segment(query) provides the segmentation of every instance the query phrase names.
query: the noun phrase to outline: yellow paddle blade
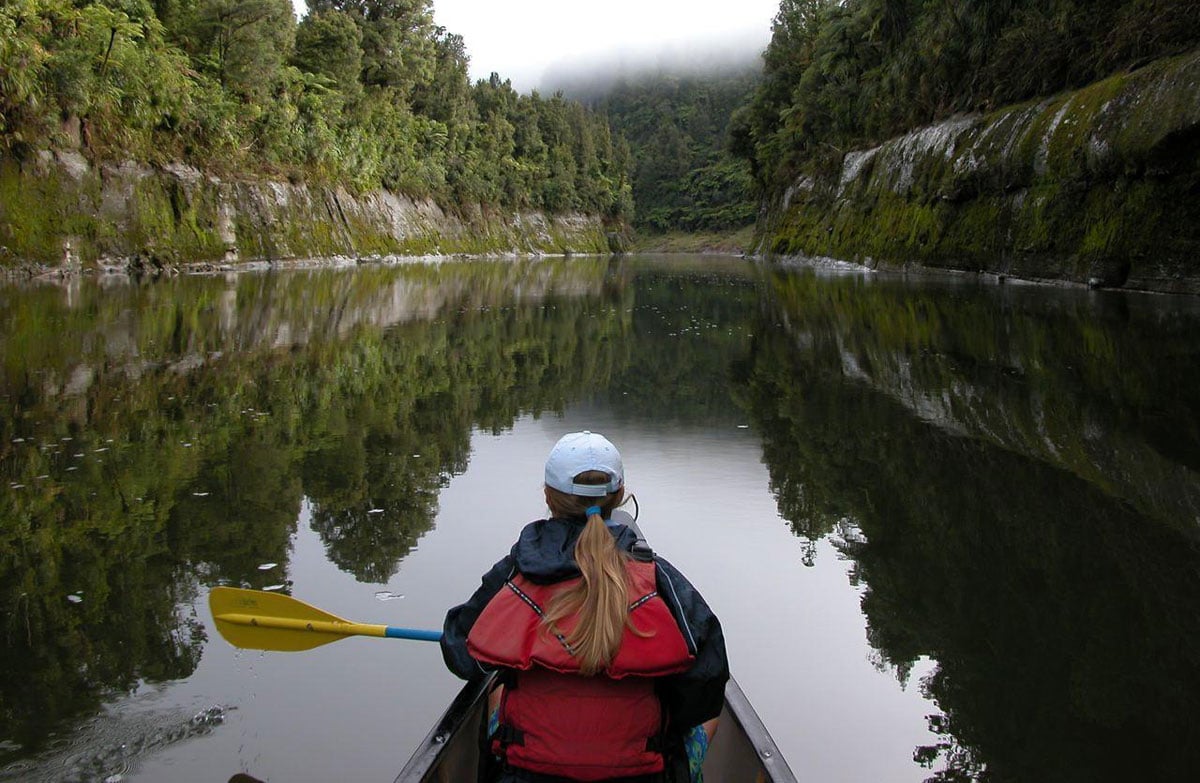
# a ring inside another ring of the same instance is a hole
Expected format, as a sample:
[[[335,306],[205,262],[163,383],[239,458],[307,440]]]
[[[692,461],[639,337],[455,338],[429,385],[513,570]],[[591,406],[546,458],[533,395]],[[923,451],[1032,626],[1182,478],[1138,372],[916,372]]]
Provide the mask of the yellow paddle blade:
[[[364,626],[350,622],[286,595],[252,590],[219,586],[212,589],[208,600],[219,633],[230,643],[239,648],[278,651],[303,651],[336,641],[346,636],[364,634]]]

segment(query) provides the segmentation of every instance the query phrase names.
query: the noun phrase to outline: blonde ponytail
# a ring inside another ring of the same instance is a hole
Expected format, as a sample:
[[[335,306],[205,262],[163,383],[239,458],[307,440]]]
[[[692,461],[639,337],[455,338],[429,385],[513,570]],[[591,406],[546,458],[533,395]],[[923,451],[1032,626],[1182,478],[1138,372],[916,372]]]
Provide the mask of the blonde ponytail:
[[[579,583],[558,594],[549,604],[543,622],[548,631],[556,632],[557,622],[575,614],[578,621],[565,638],[585,675],[595,674],[611,663],[619,649],[625,627],[630,624],[628,610],[628,586],[625,562],[628,555],[619,549],[604,520],[623,499],[623,488],[602,498],[582,498],[547,487],[546,494],[551,510],[556,516],[579,517],[590,511],[585,526],[575,545],[574,556],[582,576]],[[609,479],[606,473],[587,472],[575,478],[578,483],[603,483]]]

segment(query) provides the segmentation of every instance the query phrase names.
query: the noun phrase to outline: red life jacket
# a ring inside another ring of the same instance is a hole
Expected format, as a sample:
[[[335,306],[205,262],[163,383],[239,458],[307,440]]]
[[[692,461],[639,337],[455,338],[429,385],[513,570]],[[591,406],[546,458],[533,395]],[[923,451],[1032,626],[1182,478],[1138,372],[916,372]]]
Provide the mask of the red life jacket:
[[[536,585],[517,573],[486,606],[468,634],[467,648],[478,661],[516,671],[504,690],[500,710],[500,728],[491,748],[511,765],[539,773],[589,781],[662,772],[664,765],[659,744],[663,726],[662,709],[654,690],[654,677],[685,671],[694,660],[670,610],[657,593],[654,563],[630,560],[626,565],[630,588],[630,619],[639,634],[626,627],[618,653],[601,674],[584,676],[566,641],[578,618],[568,617],[559,623],[559,635],[548,634],[541,620],[544,609],[555,595],[577,583],[581,577],[550,585]]]

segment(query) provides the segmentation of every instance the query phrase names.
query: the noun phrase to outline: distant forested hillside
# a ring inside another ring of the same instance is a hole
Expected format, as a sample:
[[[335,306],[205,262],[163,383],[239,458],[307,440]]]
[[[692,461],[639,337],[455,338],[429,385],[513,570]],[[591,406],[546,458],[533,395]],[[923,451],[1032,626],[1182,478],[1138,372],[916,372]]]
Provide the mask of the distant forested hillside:
[[[757,68],[722,74],[702,75],[656,75],[640,81],[621,82],[611,89],[596,106],[607,116],[613,128],[628,140],[634,164],[633,189],[635,225],[657,231],[726,230],[752,224],[756,213],[752,181],[747,163],[728,153],[730,116],[747,99],[758,80]]]
[[[1200,0],[807,0],[782,0],[764,58],[763,78],[751,101],[735,117],[733,135],[736,153],[751,163],[758,186],[768,193],[779,193],[803,171],[840,166],[844,151],[872,144],[958,112],[992,109],[1086,84],[1116,72],[1195,47],[1200,41]]]
[[[738,107],[748,101],[759,78],[760,63],[751,57],[723,61],[718,69],[700,69],[686,64],[670,65],[654,70],[625,70],[612,79],[568,80],[562,85],[567,94],[607,116],[613,131],[628,142],[633,171],[634,226],[654,232],[728,230],[746,226],[754,222],[756,211],[753,184],[748,163],[728,153],[730,116]]]
[[[78,149],[95,162],[131,160],[148,163],[188,162],[217,174],[340,183],[358,191],[382,187],[447,203],[470,203],[561,212],[581,211],[620,219],[631,210],[627,154],[613,141],[604,118],[560,97],[520,96],[499,76],[471,85],[462,38],[434,24],[430,0],[310,0],[310,12],[297,24],[290,0],[0,0],[0,157],[20,161],[44,149]]]

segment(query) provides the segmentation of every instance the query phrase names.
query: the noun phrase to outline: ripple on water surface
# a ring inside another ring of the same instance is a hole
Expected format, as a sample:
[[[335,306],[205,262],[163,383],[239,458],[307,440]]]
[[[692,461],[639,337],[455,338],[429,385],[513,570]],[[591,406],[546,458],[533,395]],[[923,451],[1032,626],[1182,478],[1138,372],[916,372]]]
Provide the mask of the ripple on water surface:
[[[119,783],[127,778],[143,759],[165,748],[193,738],[210,734],[224,722],[230,707],[214,705],[189,714],[182,710],[170,710],[118,716],[110,713],[98,717],[79,729],[69,740],[58,740],[37,756],[12,763],[0,770],[0,781],[30,783]],[[0,751],[20,751],[19,746],[5,742]]]

